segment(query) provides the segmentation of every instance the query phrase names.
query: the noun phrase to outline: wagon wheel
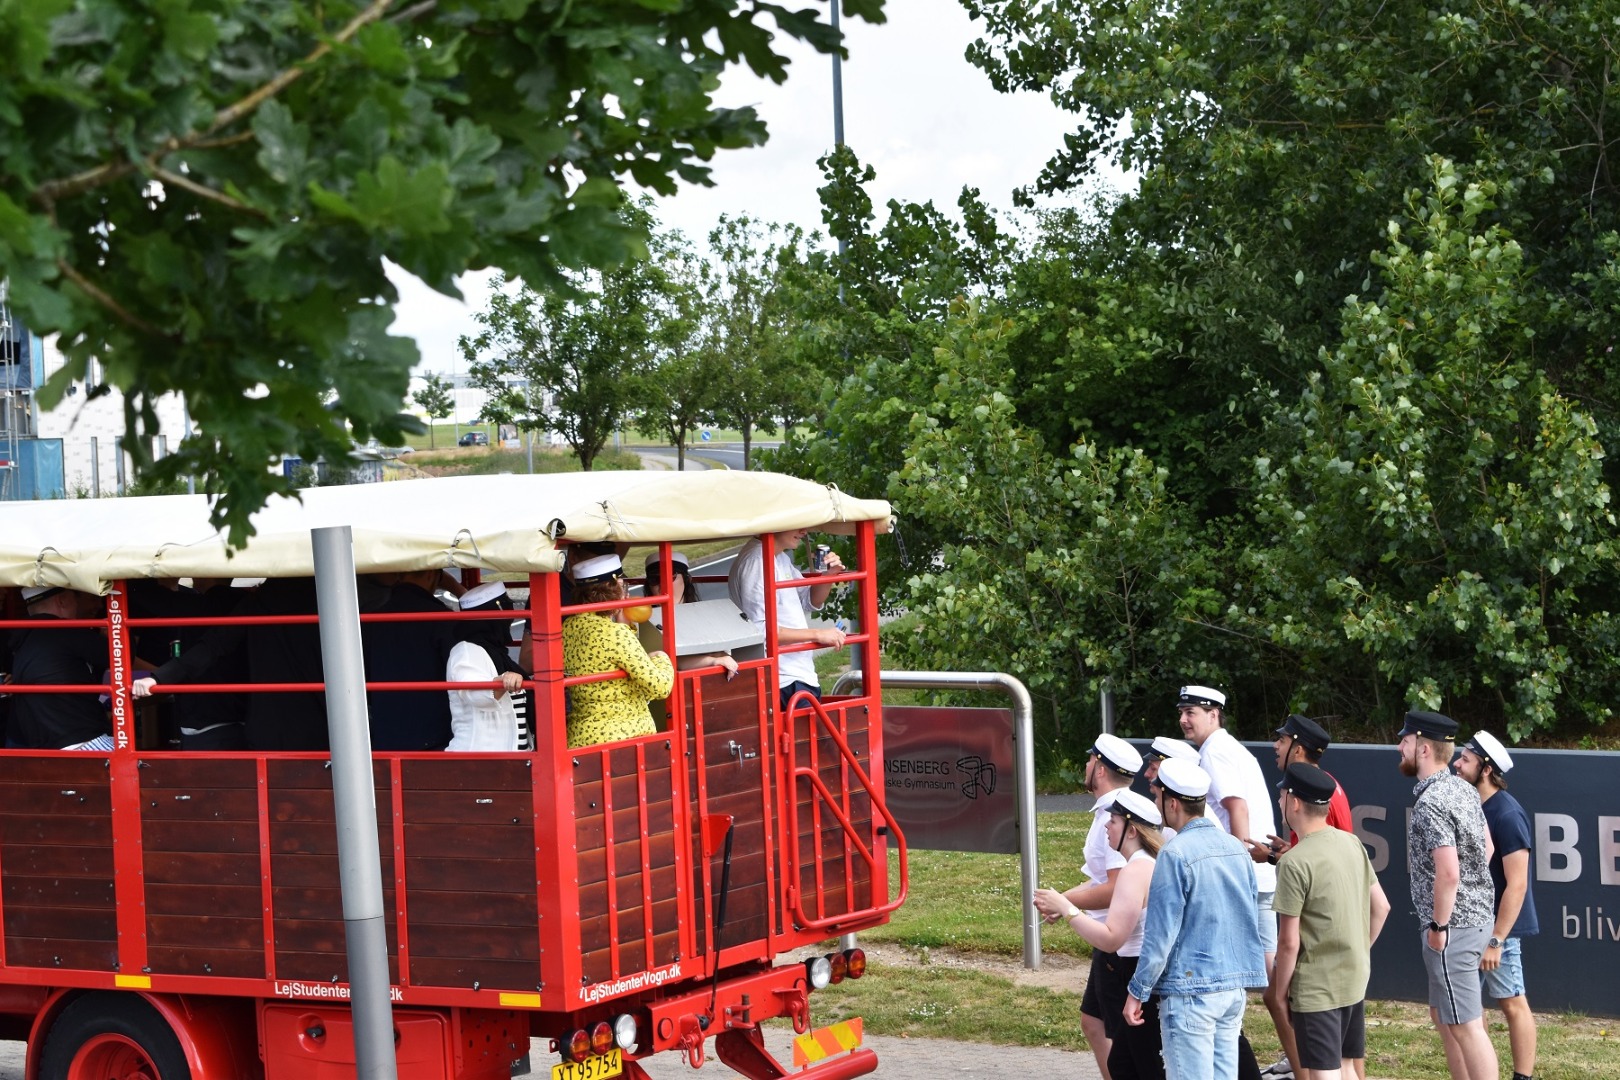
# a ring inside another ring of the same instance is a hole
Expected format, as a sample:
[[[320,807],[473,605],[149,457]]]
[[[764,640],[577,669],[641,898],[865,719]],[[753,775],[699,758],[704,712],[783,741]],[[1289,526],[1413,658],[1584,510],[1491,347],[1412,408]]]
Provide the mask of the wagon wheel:
[[[190,1080],[191,1072],[175,1034],[149,1002],[131,994],[93,994],[79,999],[65,1009],[51,1027],[44,1044],[39,1073],[40,1080]]]

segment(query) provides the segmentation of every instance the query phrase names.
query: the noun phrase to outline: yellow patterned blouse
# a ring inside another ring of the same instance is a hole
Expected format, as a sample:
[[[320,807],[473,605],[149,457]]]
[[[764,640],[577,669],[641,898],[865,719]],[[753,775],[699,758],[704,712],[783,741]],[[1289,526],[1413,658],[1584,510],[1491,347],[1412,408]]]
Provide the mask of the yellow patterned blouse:
[[[577,685],[569,689],[570,710],[567,724],[568,748],[577,748],[653,734],[656,730],[648,705],[651,700],[668,696],[673,688],[674,668],[668,657],[652,658],[641,645],[635,629],[593,612],[568,617],[562,624],[563,652],[567,677],[625,670],[627,678]]]

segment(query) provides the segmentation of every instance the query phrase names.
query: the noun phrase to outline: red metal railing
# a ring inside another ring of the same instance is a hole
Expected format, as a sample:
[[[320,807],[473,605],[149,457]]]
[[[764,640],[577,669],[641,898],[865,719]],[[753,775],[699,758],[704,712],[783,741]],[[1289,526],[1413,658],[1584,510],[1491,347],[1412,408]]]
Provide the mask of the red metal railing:
[[[819,814],[823,805],[831,813],[845,838],[846,898],[850,900],[852,910],[829,917],[811,916],[802,903],[798,800],[793,797],[787,804],[791,828],[786,849],[789,906],[798,925],[808,930],[833,931],[853,921],[887,914],[902,905],[909,889],[907,845],[881,794],[851,749],[843,732],[833,723],[823,703],[802,690],[789,702],[788,717],[797,718],[803,711],[811,717],[810,741],[812,758],[818,725],[837,748],[842,767],[852,774],[856,785],[869,795],[874,810],[881,816],[890,835],[895,838],[901,882],[899,893],[894,899],[859,910],[853,909],[853,879],[848,856],[851,849],[866,863],[873,881],[883,880],[874,853],[851,819],[848,805],[850,786],[844,783],[841,799],[826,786],[815,764],[802,766],[797,761],[796,730],[791,727],[784,733],[782,756],[787,760],[780,791],[785,801],[797,793],[797,781],[807,780],[818,799],[812,805],[817,885],[818,903],[826,888],[821,877],[823,860]]]

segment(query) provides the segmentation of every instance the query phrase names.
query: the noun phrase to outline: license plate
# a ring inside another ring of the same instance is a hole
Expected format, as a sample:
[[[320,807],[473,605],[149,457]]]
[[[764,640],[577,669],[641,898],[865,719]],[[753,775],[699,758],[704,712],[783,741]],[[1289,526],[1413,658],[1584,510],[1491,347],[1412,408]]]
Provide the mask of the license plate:
[[[620,1075],[623,1071],[622,1050],[615,1048],[605,1054],[591,1057],[579,1062],[567,1062],[554,1065],[551,1072],[552,1080],[603,1080]]]

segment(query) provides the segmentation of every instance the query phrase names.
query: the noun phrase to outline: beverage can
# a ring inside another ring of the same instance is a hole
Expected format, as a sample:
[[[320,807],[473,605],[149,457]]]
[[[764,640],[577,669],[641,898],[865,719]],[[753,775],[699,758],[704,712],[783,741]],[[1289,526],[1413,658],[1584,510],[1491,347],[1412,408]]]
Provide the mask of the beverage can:
[[[820,544],[815,547],[812,558],[812,568],[818,570],[824,570],[826,566],[826,558],[831,549],[829,545],[824,544]]]

